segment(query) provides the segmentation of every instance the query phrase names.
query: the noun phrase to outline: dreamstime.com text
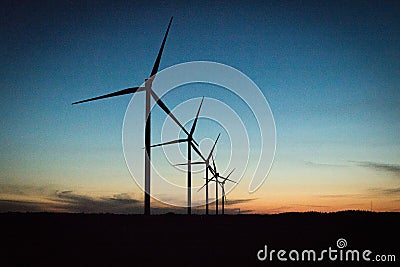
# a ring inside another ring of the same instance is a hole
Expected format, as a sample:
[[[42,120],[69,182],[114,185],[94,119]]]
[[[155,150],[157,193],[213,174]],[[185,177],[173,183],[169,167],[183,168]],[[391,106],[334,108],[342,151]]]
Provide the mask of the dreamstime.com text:
[[[357,261],[355,262],[364,261],[387,262],[395,262],[396,258],[394,254],[381,255],[375,254],[370,250],[344,249],[347,245],[347,240],[341,238],[336,241],[337,248],[328,247],[328,249],[317,251],[312,249],[298,250],[286,250],[282,249],[278,250],[272,249],[268,249],[267,245],[262,249],[257,252],[257,259],[260,261],[322,261],[326,260],[333,261]]]

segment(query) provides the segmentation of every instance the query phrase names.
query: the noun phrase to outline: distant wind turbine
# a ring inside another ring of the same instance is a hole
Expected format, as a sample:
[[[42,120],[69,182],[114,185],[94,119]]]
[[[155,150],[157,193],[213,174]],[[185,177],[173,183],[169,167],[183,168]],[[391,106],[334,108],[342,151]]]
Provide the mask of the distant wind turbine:
[[[227,177],[225,177],[221,176],[217,170],[217,169],[214,158],[212,155],[213,165],[214,168],[212,173],[214,174],[212,178],[209,180],[206,179],[206,183],[200,188],[197,190],[199,191],[206,186],[207,186],[208,183],[212,181],[215,181],[216,186],[215,190],[216,196],[216,215],[218,215],[218,185],[220,184],[221,188],[222,186],[223,194],[223,198],[225,195],[225,191],[224,186],[226,181],[231,181],[229,182],[238,183],[234,181],[229,179],[229,176],[233,173],[234,169],[229,173]],[[223,211],[224,213],[224,201],[222,198]],[[219,178],[224,179],[221,181],[219,181]]]
[[[220,136],[220,133],[215,141],[213,146],[209,154],[205,159],[204,161],[196,162],[192,162],[191,165],[196,165],[205,164],[205,173],[206,177],[205,178],[207,182],[209,179],[208,173],[209,169],[214,175],[214,171],[211,167],[210,164],[210,160],[218,140]],[[206,188],[206,215],[210,214],[209,213],[208,195],[208,183],[205,184]],[[184,165],[188,165],[188,163],[185,163],[181,164],[177,164],[174,166]]]
[[[171,118],[188,136],[189,134],[184,128],[181,124],[171,112],[165,104],[157,95],[152,88],[152,84],[158,71],[163,51],[167,37],[173,18],[171,17],[159,51],[154,64],[149,78],[145,79],[145,87],[133,87],[125,89],[108,94],[84,100],[72,103],[73,105],[102,99],[145,91],[146,93],[145,104],[146,102],[145,113],[145,121],[146,119],[145,128],[145,180],[144,205],[144,215],[150,215],[150,157],[151,123],[151,119],[150,102],[152,97],[156,102]]]
[[[224,215],[224,213],[225,209],[224,209],[226,201],[225,187],[225,183],[228,179],[231,174],[232,174],[235,169],[234,169],[228,174],[229,175],[225,178],[222,177],[223,180],[220,182],[219,183],[222,189],[222,215]],[[230,179],[229,181],[231,181]]]
[[[188,158],[187,167],[188,165],[187,172],[187,182],[188,190],[187,194],[188,210],[188,214],[191,214],[191,164],[192,166],[191,159],[191,149],[193,148],[196,152],[198,154],[203,158],[203,157],[198,149],[194,144],[195,143],[193,137],[194,132],[197,124],[198,118],[202,105],[204,98],[204,96],[202,99],[195,118],[191,128],[190,133],[184,132],[187,133],[187,138],[183,139],[178,139],[150,146],[153,147],[157,147],[167,145],[180,143],[187,142],[187,160]],[[185,128],[180,127],[183,129]]]

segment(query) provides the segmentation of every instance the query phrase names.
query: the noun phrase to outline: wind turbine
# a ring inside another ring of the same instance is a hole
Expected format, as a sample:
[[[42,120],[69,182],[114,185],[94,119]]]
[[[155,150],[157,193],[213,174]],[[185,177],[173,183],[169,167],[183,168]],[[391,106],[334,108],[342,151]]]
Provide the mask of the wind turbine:
[[[139,92],[144,91],[146,92],[145,103],[146,104],[145,111],[145,156],[145,181],[144,204],[144,215],[150,215],[150,155],[151,123],[151,119],[150,102],[152,97],[161,108],[177,123],[188,136],[189,134],[184,128],[181,124],[171,112],[165,104],[157,95],[152,88],[152,84],[156,75],[158,71],[163,51],[167,37],[173,18],[171,17],[159,51],[154,64],[149,78],[145,79],[145,87],[133,87],[121,90],[115,92],[100,96],[80,101],[74,102],[73,105],[92,101],[97,100]]]
[[[229,182],[238,183],[234,181],[229,179],[229,176],[233,173],[234,169],[229,173],[227,177],[225,177],[221,176],[217,170],[216,165],[214,159],[214,158],[212,155],[213,165],[214,168],[212,172],[215,175],[209,180],[206,179],[206,183],[200,188],[197,190],[199,191],[206,186],[207,186],[208,183],[212,181],[215,181],[216,186],[215,190],[216,194],[216,215],[218,215],[218,185],[219,183],[221,187],[222,185],[223,197],[224,198],[225,194],[225,191],[224,186],[226,181],[231,181]],[[224,214],[224,200],[223,198],[222,201],[223,208],[222,206],[223,212],[222,214]],[[224,180],[223,181],[219,181],[218,179],[220,178]]]
[[[188,160],[187,165],[188,166],[187,171],[187,182],[188,190],[187,194],[188,208],[188,213],[190,216],[191,212],[191,164],[192,166],[191,159],[191,150],[192,148],[204,159],[200,152],[194,144],[195,142],[193,138],[193,136],[196,126],[198,119],[199,114],[201,109],[204,98],[204,96],[202,99],[199,107],[194,121],[191,128],[190,133],[184,132],[187,134],[187,138],[183,139],[178,139],[150,146],[152,147],[156,147],[173,144],[187,142],[187,156]],[[180,128],[184,129],[183,127]]]
[[[223,181],[219,183],[222,189],[222,215],[224,215],[224,208],[226,200],[225,187],[225,183],[228,179],[231,174],[232,174],[235,169],[233,169],[228,175],[226,178],[221,177],[223,178]],[[230,179],[229,181],[231,181]]]
[[[206,176],[205,178],[207,182],[209,180],[208,175],[208,170],[210,170],[214,175],[214,171],[211,167],[210,164],[210,160],[218,140],[220,136],[220,133],[215,141],[213,146],[209,154],[205,160],[203,161],[197,162],[193,162],[190,164],[194,165],[205,164],[205,168]],[[206,188],[206,215],[210,214],[209,213],[208,194],[208,183],[205,184]],[[185,163],[181,164],[176,164],[175,166],[189,165],[187,164],[189,163]]]

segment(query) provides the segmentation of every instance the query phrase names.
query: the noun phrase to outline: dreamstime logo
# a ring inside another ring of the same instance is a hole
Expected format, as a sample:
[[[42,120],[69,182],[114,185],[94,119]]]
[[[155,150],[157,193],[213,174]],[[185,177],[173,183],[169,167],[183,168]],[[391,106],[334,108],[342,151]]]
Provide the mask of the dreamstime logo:
[[[253,81],[243,73],[229,66],[219,63],[203,61],[197,61],[175,65],[161,71],[156,75],[152,85],[154,92],[161,98],[188,132],[191,128],[202,97],[204,98],[196,128],[193,137],[201,154],[205,156],[209,154],[211,148],[219,133],[221,135],[214,151],[215,161],[219,172],[224,175],[235,167],[235,171],[230,178],[238,183],[241,179],[248,180],[248,192],[253,193],[263,184],[269,172],[274,158],[276,142],[276,134],[275,125],[272,113],[265,96]],[[187,145],[184,141],[170,145],[151,148],[151,196],[159,201],[172,205],[183,207],[187,206],[186,198],[187,192],[186,166],[187,158]],[[145,152],[143,143],[144,137],[143,128],[137,126],[144,124],[143,112],[144,106],[143,99],[133,96],[126,111],[122,133],[124,154],[127,166],[135,182],[144,190],[144,163],[143,154],[137,151]],[[178,139],[188,138],[186,134],[153,102],[152,110],[151,125],[152,136],[151,141],[152,145]],[[198,190],[204,183],[205,164],[192,165],[192,207],[205,205],[204,192]],[[192,150],[192,162],[198,162],[202,159]],[[237,184],[227,182],[225,190],[226,194]],[[215,201],[210,197],[209,202]]]
[[[330,247],[319,252],[313,249],[307,249],[300,251],[294,249],[289,251],[282,249],[278,250],[272,249],[268,250],[268,246],[266,244],[263,249],[262,249],[257,252],[257,259],[260,261],[272,261],[276,260],[281,261],[321,261],[325,260],[336,261],[365,261],[388,262],[395,262],[396,258],[394,254],[384,255],[385,254],[379,255],[380,254],[372,255],[372,251],[368,250],[360,251],[356,249],[348,249],[344,250],[347,246],[347,241],[343,238],[339,238],[336,243],[337,249]]]
[[[343,238],[339,238],[337,241],[337,246],[339,249],[343,248],[347,246],[347,241],[344,239]]]

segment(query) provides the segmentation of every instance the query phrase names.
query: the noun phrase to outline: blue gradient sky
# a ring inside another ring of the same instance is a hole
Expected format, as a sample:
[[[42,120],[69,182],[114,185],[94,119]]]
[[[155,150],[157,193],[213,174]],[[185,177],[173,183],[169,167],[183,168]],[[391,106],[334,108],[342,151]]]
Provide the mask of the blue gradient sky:
[[[36,209],[76,211],[67,204],[85,198],[93,200],[91,211],[96,200],[115,195],[141,202],[142,194],[129,176],[122,153],[121,130],[126,108],[131,98],[127,96],[88,105],[70,106],[74,101],[141,84],[150,72],[169,18],[175,16],[160,65],[161,69],[183,62],[201,60],[220,62],[236,68],[246,74],[261,88],[274,114],[277,131],[277,147],[276,160],[266,183],[254,195],[247,194],[247,185],[239,185],[230,195],[231,199],[243,200],[239,207],[257,212],[274,212],[298,210],[368,209],[372,200],[377,210],[399,210],[400,185],[400,5],[395,1],[288,1],[255,2],[247,4],[241,2],[185,1],[158,2],[106,1],[39,1],[6,1],[1,8],[0,86],[2,91],[0,115],[2,126],[0,133],[0,196],[3,210]],[[171,106],[179,104],[184,98],[168,99]]]

